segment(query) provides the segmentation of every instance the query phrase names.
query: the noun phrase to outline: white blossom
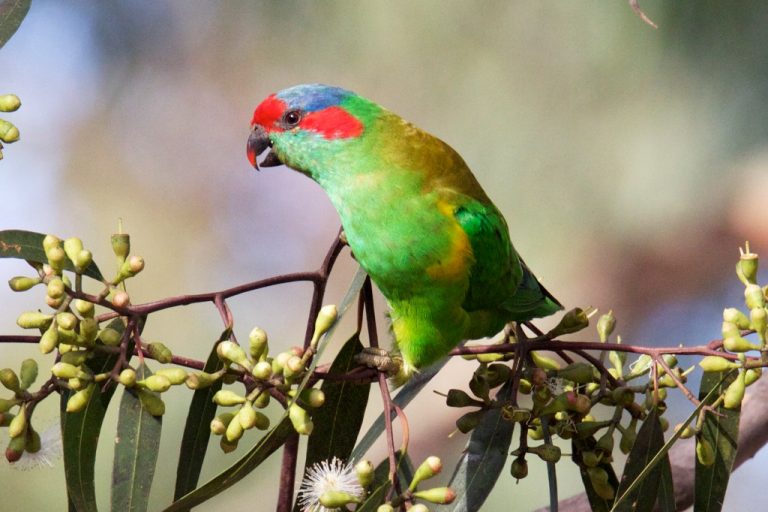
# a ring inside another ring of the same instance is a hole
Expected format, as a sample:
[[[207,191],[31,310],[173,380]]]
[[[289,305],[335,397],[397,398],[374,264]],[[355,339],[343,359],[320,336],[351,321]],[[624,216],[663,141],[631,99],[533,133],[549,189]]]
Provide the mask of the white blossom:
[[[313,465],[307,470],[299,490],[297,499],[302,512],[331,512],[339,509],[329,509],[321,505],[320,498],[323,494],[330,491],[343,492],[362,499],[364,495],[364,490],[360,485],[352,463],[345,464],[342,460],[335,457],[329,461],[325,460]]]

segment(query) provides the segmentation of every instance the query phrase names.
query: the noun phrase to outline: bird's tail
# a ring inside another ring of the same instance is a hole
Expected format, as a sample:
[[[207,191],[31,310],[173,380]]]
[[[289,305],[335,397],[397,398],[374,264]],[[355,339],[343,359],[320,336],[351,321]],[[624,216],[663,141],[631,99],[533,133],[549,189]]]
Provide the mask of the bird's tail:
[[[541,284],[522,259],[520,257],[520,262],[523,268],[523,278],[520,285],[513,296],[504,303],[504,308],[510,312],[511,316],[510,320],[521,321],[525,321],[535,318],[548,316],[563,309],[562,304]]]

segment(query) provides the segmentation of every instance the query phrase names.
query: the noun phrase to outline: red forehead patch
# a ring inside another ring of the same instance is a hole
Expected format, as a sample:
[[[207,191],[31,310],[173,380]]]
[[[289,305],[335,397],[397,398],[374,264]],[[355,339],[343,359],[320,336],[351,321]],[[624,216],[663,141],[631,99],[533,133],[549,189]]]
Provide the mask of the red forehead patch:
[[[254,113],[251,124],[257,124],[270,131],[275,130],[281,131],[277,124],[277,122],[281,117],[287,106],[283,101],[277,98],[275,94],[272,94],[260,104],[259,104]]]
[[[359,136],[363,131],[363,124],[355,117],[342,108],[337,106],[332,106],[316,112],[311,112],[304,117],[299,124],[300,128],[321,134],[324,138],[328,139],[351,138]]]

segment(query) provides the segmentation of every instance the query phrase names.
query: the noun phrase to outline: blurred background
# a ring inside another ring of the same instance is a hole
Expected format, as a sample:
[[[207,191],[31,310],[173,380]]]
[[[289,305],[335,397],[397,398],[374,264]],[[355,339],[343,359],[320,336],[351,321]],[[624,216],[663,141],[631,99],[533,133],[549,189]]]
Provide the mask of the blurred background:
[[[579,3],[439,0],[186,2],[149,0],[118,2],[36,0],[18,32],[0,52],[1,89],[21,96],[22,110],[5,116],[21,129],[22,142],[6,147],[0,167],[0,229],[18,228],[82,238],[104,269],[112,265],[109,237],[121,222],[148,268],[129,284],[134,304],[177,294],[216,290],[278,273],[316,269],[337,231],[338,217],[321,190],[311,181],[282,167],[255,173],[244,158],[252,109],[268,94],[296,83],[317,82],[339,85],[369,97],[445,140],[461,153],[507,219],[516,246],[545,284],[568,306],[591,306],[615,310],[624,342],[660,345],[699,344],[719,336],[721,308],[742,305],[742,289],[733,272],[739,245],[748,239],[757,253],[768,253],[768,111],[768,3],[755,1],[734,7],[724,2],[645,0],[641,6],[660,28],[646,26],[624,2],[585,0]],[[435,453],[451,468],[467,439],[459,433],[449,438],[457,412],[430,390],[444,391],[467,383],[473,365],[458,360],[450,365],[409,409],[413,460]],[[310,286],[292,285],[258,292],[233,301],[237,332],[243,338],[254,324],[268,330],[274,351],[302,342]],[[213,307],[197,306],[157,315],[145,328],[147,340],[164,342],[177,353],[204,359],[222,327]],[[61,510],[66,498],[61,459],[53,467],[21,472],[0,463],[4,510]],[[151,502],[156,510],[171,500],[180,436],[191,392],[172,390]],[[277,495],[277,455],[265,466],[199,510],[269,510]],[[531,509],[547,503],[545,467],[531,460],[531,476],[515,485],[505,468],[486,510]],[[764,475],[765,449],[732,478],[725,510],[741,510]],[[17,295],[0,290],[0,333],[16,333],[15,316],[42,303],[43,291]],[[107,508],[115,416],[104,425],[97,466],[99,500]],[[214,439],[203,472],[203,482],[225,468],[258,437],[248,432],[236,454],[223,457]],[[356,267],[344,252],[325,302],[339,302]],[[15,367],[23,358],[39,355],[37,347],[1,346],[0,364]],[[561,497],[580,491],[576,466],[560,464]],[[57,404],[51,399],[35,412],[35,426],[55,425]],[[28,271],[20,262],[1,260],[2,280]],[[670,414],[673,425],[692,410],[682,401]],[[385,454],[380,446],[369,455],[377,461]],[[341,328],[335,347],[351,332]]]

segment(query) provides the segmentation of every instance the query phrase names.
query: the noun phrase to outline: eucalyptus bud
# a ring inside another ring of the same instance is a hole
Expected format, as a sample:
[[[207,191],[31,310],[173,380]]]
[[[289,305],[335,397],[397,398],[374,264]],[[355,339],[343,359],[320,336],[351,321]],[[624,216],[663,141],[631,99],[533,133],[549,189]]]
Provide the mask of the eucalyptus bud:
[[[133,369],[129,368],[125,368],[127,369],[122,370],[120,374],[118,379],[121,384],[126,387],[133,387],[136,383],[137,378],[136,373]]]
[[[160,396],[150,391],[147,391],[143,389],[137,389],[136,391],[142,406],[150,415],[158,417],[164,415],[165,411],[165,404]]]
[[[218,415],[211,421],[210,425],[210,429],[213,434],[218,435],[223,435],[226,431],[229,424],[235,417],[234,413],[230,412],[226,412]]]
[[[676,433],[683,429],[679,437],[681,439],[687,439],[692,437],[697,433],[692,427],[688,425],[684,427],[682,423],[676,425],[674,429]]]
[[[528,465],[526,460],[522,457],[518,457],[512,461],[510,470],[512,477],[518,480],[523,479],[528,476]]]
[[[56,322],[59,328],[66,330],[73,330],[77,325],[77,318],[74,314],[67,312],[61,312],[56,315]]]
[[[157,361],[162,364],[167,364],[171,362],[173,355],[170,349],[162,343],[157,342],[153,342],[148,345],[147,349],[151,357]]]
[[[75,299],[73,302],[74,309],[84,318],[93,318],[95,310],[94,304],[88,301],[80,299]]]
[[[553,359],[546,356],[541,355],[536,351],[531,351],[529,353],[533,362],[535,366],[543,370],[560,370],[560,364]]]
[[[550,444],[545,444],[534,447],[529,447],[527,452],[537,455],[541,459],[546,462],[550,462],[555,463],[559,461],[561,457],[561,452],[560,448],[554,445]]]
[[[353,503],[360,503],[361,499],[358,497],[347,492],[336,490],[327,490],[321,494],[318,501],[322,507],[328,510],[335,510]]]
[[[63,243],[63,247],[66,255],[70,260],[74,264],[80,252],[84,249],[83,244],[81,239],[74,237],[66,239]]]
[[[88,375],[80,369],[80,368],[70,364],[61,361],[54,364],[51,369],[51,373],[56,377],[60,379],[82,378]]]
[[[237,405],[245,403],[246,398],[232,391],[228,390],[220,390],[216,392],[213,398],[214,402],[221,406],[230,406]]]
[[[17,319],[17,325],[24,329],[44,329],[48,327],[55,316],[49,314],[45,314],[37,311],[29,311],[21,314]]]
[[[745,371],[745,386],[749,386],[755,382],[759,379],[762,373],[762,367],[757,367],[755,368],[750,368]]]
[[[154,375],[159,375],[164,377],[168,379],[171,385],[178,385],[184,383],[186,380],[188,375],[186,370],[178,367],[172,367],[168,368],[163,368],[158,370]]]
[[[609,312],[601,316],[598,321],[596,326],[601,342],[606,342],[610,336],[613,332],[616,324],[616,319],[611,309]]]
[[[442,471],[442,463],[439,457],[433,456],[428,456],[415,471],[411,482],[409,486],[409,491],[414,491],[419,484],[424,481],[433,477]]]
[[[20,108],[21,104],[19,97],[13,94],[6,94],[4,95],[0,95],[0,111],[5,112],[14,112]]]
[[[756,284],[749,284],[745,286],[744,297],[747,308],[752,309],[757,308],[761,308],[765,306],[765,297],[763,294],[762,288]]]
[[[360,486],[364,488],[369,487],[373,483],[375,474],[373,464],[368,460],[362,460],[355,465],[355,470]]]
[[[104,345],[111,346],[117,346],[121,343],[122,339],[122,334],[116,330],[108,327],[103,329],[99,333],[99,338]]]
[[[749,329],[750,325],[750,321],[748,317],[742,312],[736,308],[728,308],[723,311],[723,319],[725,322],[729,322],[735,325],[739,329]]]
[[[473,399],[470,395],[463,391],[458,389],[452,389],[447,392],[446,405],[450,407],[482,406],[483,402]]]
[[[768,313],[764,307],[759,308],[755,308],[750,311],[750,327],[754,329],[763,344],[765,344],[766,338],[766,331],[768,328]]]
[[[14,291],[19,292],[26,291],[30,289],[41,282],[41,279],[38,277],[33,277],[17,276],[9,280],[9,287]]]
[[[487,411],[484,409],[480,409],[480,410],[469,412],[463,415],[456,420],[456,425],[459,431],[463,433],[467,433],[473,430],[480,422]]]
[[[316,345],[322,335],[328,331],[336,321],[338,317],[338,308],[334,305],[326,305],[321,308],[316,319],[315,324],[314,331],[311,343],[313,346]]]
[[[19,414],[12,419],[8,428],[8,434],[10,438],[15,438],[23,435],[26,433],[27,427],[26,404],[22,404]]]
[[[260,361],[255,364],[252,371],[252,375],[257,379],[262,380],[268,380],[272,375],[272,364],[266,361]]]
[[[586,468],[587,473],[593,488],[598,495],[605,500],[612,500],[615,495],[615,491],[609,481],[609,477],[606,471],[600,467]]]
[[[22,390],[26,390],[34,383],[38,376],[38,364],[36,360],[30,358],[24,360],[21,365],[20,374],[20,386]]]
[[[15,371],[9,368],[5,368],[0,371],[0,383],[6,388],[11,391],[15,393],[21,391],[21,386],[20,381]]]
[[[709,441],[701,437],[697,437],[696,450],[697,459],[701,465],[706,466],[710,466],[714,464],[716,459],[714,449]]]
[[[577,384],[586,384],[596,379],[595,368],[590,364],[583,362],[575,362],[556,372],[557,376],[565,380],[573,382]]]
[[[228,423],[225,433],[225,437],[229,442],[233,442],[239,440],[242,436],[244,432],[243,426],[239,420],[239,411],[234,419]]]
[[[739,262],[736,265],[736,272],[738,277],[744,285],[755,284],[758,270],[758,255],[751,252],[747,243],[746,252],[740,248],[741,253]]]
[[[742,353],[754,350],[760,350],[761,347],[752,343],[746,339],[740,336],[733,336],[723,339],[723,346],[727,351],[738,353]]]
[[[564,314],[557,326],[548,332],[546,336],[553,338],[562,335],[577,332],[585,328],[589,325],[589,320],[588,313],[580,308],[574,308]]]
[[[302,400],[308,405],[313,408],[318,408],[323,406],[325,402],[325,393],[320,389],[315,388],[311,388],[303,391],[302,396]]]
[[[456,494],[454,490],[449,487],[439,487],[416,492],[413,493],[414,497],[436,504],[450,504],[455,500]]]
[[[19,436],[14,438],[11,438],[5,452],[6,459],[11,463],[16,462],[22,457],[26,443],[26,438],[23,436]]]
[[[236,343],[227,340],[219,343],[216,348],[219,358],[226,362],[237,364],[250,371],[252,366],[243,349]]]
[[[111,297],[111,301],[113,305],[119,308],[123,308],[129,306],[131,302],[130,301],[130,296],[126,291],[122,290],[117,290],[119,291],[115,291]]]
[[[130,236],[127,234],[119,233],[111,235],[111,244],[113,252],[117,259],[118,266],[122,266],[130,252]]]
[[[745,372],[741,370],[733,382],[731,382],[725,392],[723,402],[723,406],[728,409],[738,409],[741,405],[745,392]]]
[[[92,383],[73,394],[67,401],[66,410],[69,413],[74,413],[82,411],[87,405],[96,386],[96,384]]]
[[[630,421],[629,425],[625,428],[620,439],[619,447],[621,452],[625,455],[629,453],[634,445],[637,437],[636,430],[637,418],[633,417]]]
[[[614,445],[613,433],[610,429],[599,438],[596,445],[596,449],[606,454],[610,455],[613,451]]]
[[[627,360],[627,356],[625,352],[613,351],[609,351],[609,360],[615,369],[615,373],[614,377],[620,379],[623,373],[623,368]]]
[[[113,281],[114,284],[118,284],[128,278],[134,277],[136,275],[144,269],[145,263],[142,257],[138,256],[132,256],[124,261],[120,267],[118,274]]]
[[[298,404],[294,403],[289,406],[289,418],[296,432],[301,435],[310,435],[313,429],[313,423],[306,410],[301,408]]]
[[[268,406],[270,402],[270,394],[266,390],[262,390],[255,399],[253,403],[254,407],[259,408],[257,409],[262,409]]]
[[[58,346],[59,340],[58,335],[58,331],[57,327],[55,323],[51,323],[51,324],[45,331],[42,335],[40,339],[39,344],[40,351],[44,354],[50,353]]]
[[[720,356],[706,356],[699,362],[699,366],[706,372],[722,372],[736,368],[740,365]]]
[[[394,510],[393,506],[387,503],[380,505],[376,510],[376,512],[394,512]],[[413,508],[412,506],[411,511]]]
[[[188,388],[193,390],[206,388],[211,386],[215,382],[220,378],[216,375],[205,372],[197,372],[195,373],[190,373],[186,379],[185,384]]]
[[[268,337],[266,332],[262,329],[258,327],[254,327],[249,334],[249,345],[251,357],[255,361],[264,361],[268,353]]]
[[[20,135],[19,131],[17,127],[11,123],[3,119],[0,119],[0,140],[7,143],[11,143],[17,141]]]

